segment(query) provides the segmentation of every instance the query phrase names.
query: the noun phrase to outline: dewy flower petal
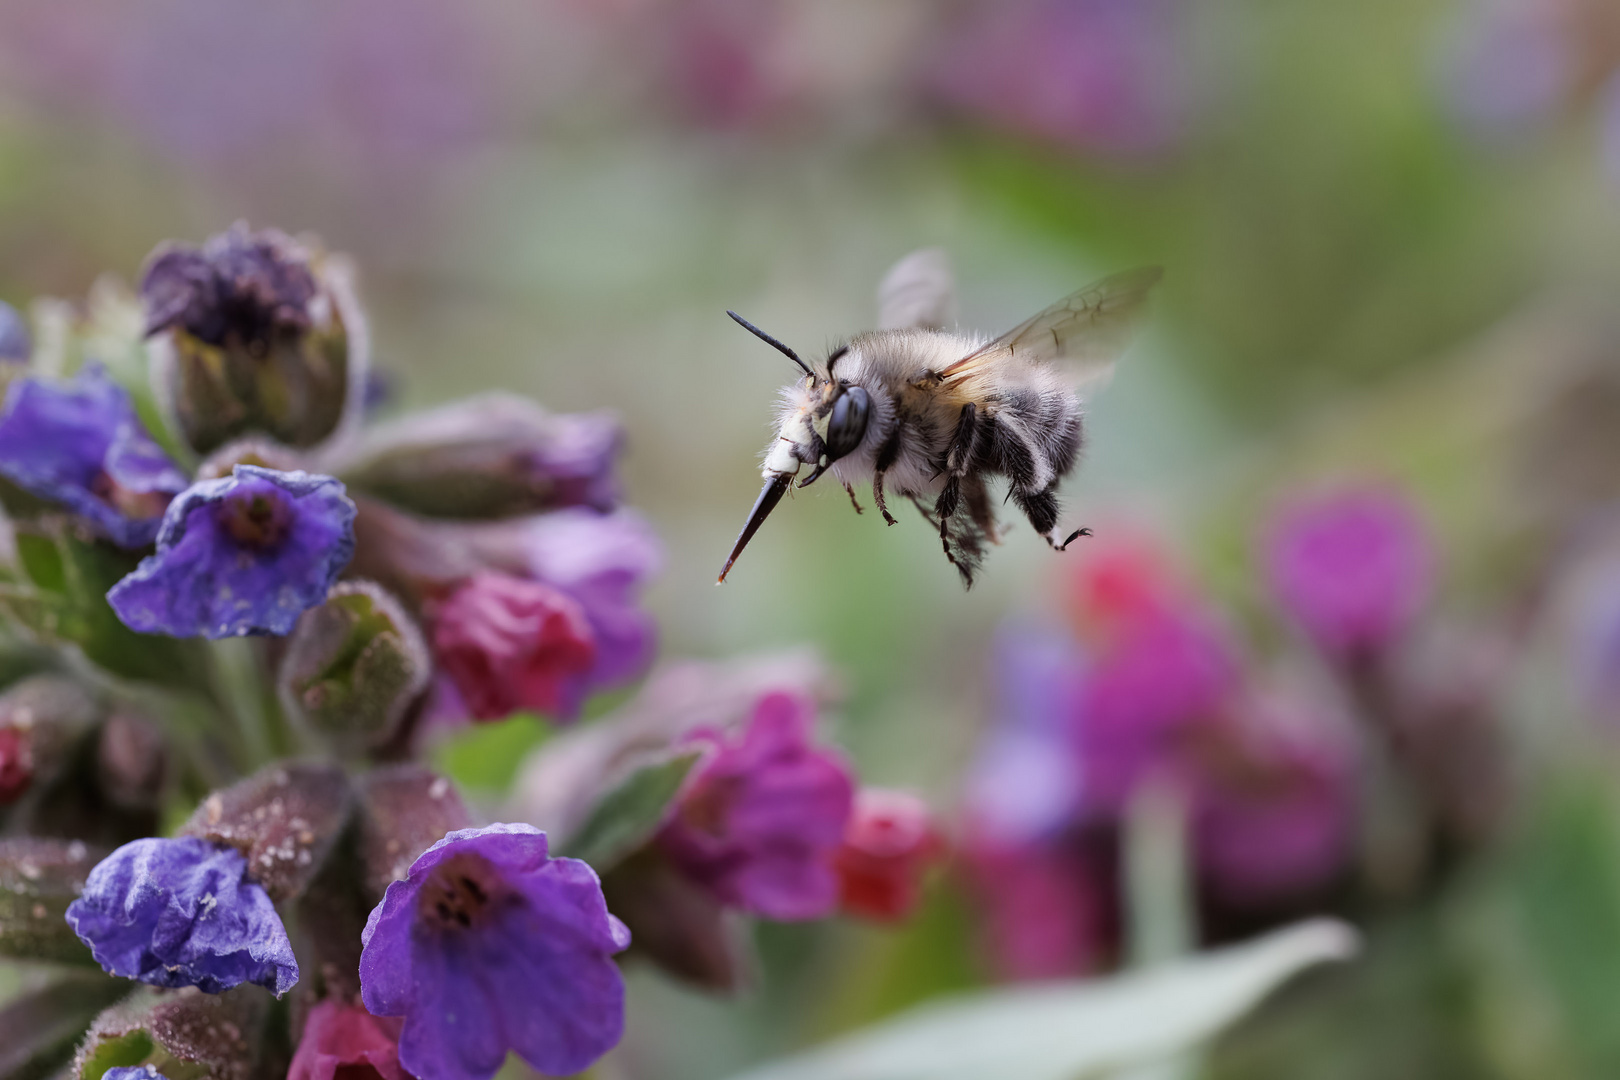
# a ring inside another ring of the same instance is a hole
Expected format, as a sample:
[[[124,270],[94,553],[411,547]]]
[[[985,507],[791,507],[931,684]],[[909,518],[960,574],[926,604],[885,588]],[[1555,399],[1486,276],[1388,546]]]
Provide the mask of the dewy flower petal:
[[[110,540],[127,549],[151,543],[170,498],[185,488],[188,480],[141,426],[128,393],[93,365],[65,385],[34,378],[23,379],[10,387],[0,428],[0,474],[32,494],[63,505],[85,519]]]
[[[816,919],[830,914],[838,902],[839,882],[833,865],[852,809],[853,785],[850,770],[840,755],[810,743],[811,707],[806,700],[778,692],[761,700],[739,742],[712,732],[697,732],[692,742],[713,746],[712,756],[693,771],[672,818],[658,836],[659,845],[683,872],[709,889],[724,904],[777,920]]]
[[[374,1016],[360,1006],[329,999],[319,1003],[309,1012],[300,1041],[287,1074],[287,1080],[337,1080],[340,1074],[347,1080],[373,1077],[377,1080],[411,1080],[399,1062],[398,1041],[399,1021]]]
[[[486,1080],[500,1068],[510,1049],[542,1073],[567,1076],[585,1069],[620,1041],[624,1027],[624,986],[612,955],[629,946],[629,931],[608,912],[596,873],[579,860],[549,858],[545,833],[525,824],[499,824],[449,833],[416,860],[404,880],[393,882],[367,922],[360,966],[363,1005],[375,1015],[404,1017],[398,1059],[411,1075],[438,1080]]]
[[[1281,605],[1324,652],[1339,658],[1352,659],[1384,648],[1411,623],[1428,597],[1434,577],[1434,554],[1424,524],[1414,506],[1398,491],[1380,488],[1354,488],[1313,495],[1290,503],[1274,518],[1263,541],[1267,577]]]
[[[432,636],[434,653],[472,715],[479,719],[499,719],[526,707],[557,718],[571,719],[577,709],[577,695],[564,693],[570,682],[592,670],[596,656],[595,636],[579,602],[553,586],[488,571],[474,576],[447,599],[434,614]]]
[[[282,995],[298,981],[298,966],[283,925],[263,887],[245,878],[247,860],[234,849],[219,848],[193,837],[143,839],[124,845],[91,870],[82,895],[68,907],[66,919],[107,972],[162,987],[195,986],[208,993],[220,993],[247,981]]]
[[[355,507],[333,477],[238,465],[231,477],[196,483],[171,503],[157,538],[157,551],[108,592],[108,601],[125,624],[140,632],[218,638],[258,633],[287,634],[303,611],[321,602],[353,554]]]

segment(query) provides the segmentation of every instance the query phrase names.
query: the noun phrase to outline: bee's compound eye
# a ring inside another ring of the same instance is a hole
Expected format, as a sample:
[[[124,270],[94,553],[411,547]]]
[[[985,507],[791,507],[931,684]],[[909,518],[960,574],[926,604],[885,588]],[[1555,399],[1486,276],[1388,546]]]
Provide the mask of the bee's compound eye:
[[[851,386],[838,397],[833,406],[829,420],[825,442],[825,451],[829,462],[842,457],[858,447],[865,433],[868,424],[870,411],[870,398],[866,390],[858,386]]]

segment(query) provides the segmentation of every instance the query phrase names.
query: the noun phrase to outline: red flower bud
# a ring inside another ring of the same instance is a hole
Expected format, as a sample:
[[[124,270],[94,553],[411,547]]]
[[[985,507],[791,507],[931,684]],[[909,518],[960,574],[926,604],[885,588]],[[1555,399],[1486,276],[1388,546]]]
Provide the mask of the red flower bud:
[[[864,788],[859,793],[836,860],[843,912],[865,918],[883,921],[905,918],[916,905],[924,872],[944,854],[945,845],[926,803],[913,795],[884,789]]]

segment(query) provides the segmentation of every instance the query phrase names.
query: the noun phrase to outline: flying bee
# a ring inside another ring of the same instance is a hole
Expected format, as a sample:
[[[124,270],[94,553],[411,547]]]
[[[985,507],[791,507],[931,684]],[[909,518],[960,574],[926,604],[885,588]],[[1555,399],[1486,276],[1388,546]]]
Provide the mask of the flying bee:
[[[764,486],[718,578],[721,582],[804,465],[811,467],[801,489],[831,471],[861,513],[854,485],[870,480],[873,503],[890,526],[889,497],[909,499],[938,532],[946,556],[969,588],[989,543],[1001,542],[989,486],[993,478],[1004,478],[1010,499],[1052,548],[1061,551],[1086,529],[1060,537],[1057,486],[1075,465],[1084,441],[1079,383],[1109,368],[1128,342],[1130,328],[1162,270],[1153,267],[1118,274],[1081,289],[992,341],[946,330],[954,288],[943,253],[930,248],[905,257],[889,272],[879,290],[880,329],[855,336],[812,368],[795,351],[734,313],[731,318],[799,365],[804,377],[782,390],[777,435],[766,450],[763,465]]]

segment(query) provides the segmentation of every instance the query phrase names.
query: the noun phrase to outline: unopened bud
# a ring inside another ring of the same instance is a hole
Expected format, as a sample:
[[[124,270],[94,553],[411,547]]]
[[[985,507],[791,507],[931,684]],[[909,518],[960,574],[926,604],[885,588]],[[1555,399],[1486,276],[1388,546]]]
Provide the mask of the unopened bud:
[[[756,964],[739,914],[724,908],[710,892],[677,869],[656,848],[648,848],[615,866],[601,878],[607,906],[631,930],[630,956],[643,956],[672,976],[708,990],[733,993],[749,985]]]
[[[516,395],[488,394],[380,425],[367,435],[338,472],[349,486],[406,510],[434,517],[484,519],[521,515],[571,506],[586,506],[607,512],[619,500],[614,465],[624,440],[619,422],[609,413],[553,414]]]
[[[211,1080],[248,1080],[257,1075],[272,999],[256,987],[242,987],[219,994],[207,994],[190,987],[173,992],[142,988],[95,1019],[80,1047],[71,1076],[95,1076],[108,1067],[148,1065],[165,1077],[190,1077]]]
[[[201,249],[166,243],[151,255],[139,287],[159,383],[181,432],[193,448],[204,454],[239,436],[260,432],[293,447],[309,447],[330,438],[344,422],[358,419],[365,377],[367,334],[352,288],[352,272],[346,260],[303,244],[276,230],[251,231],[239,222],[228,231],[210,238]]]
[[[304,717],[315,727],[362,747],[388,738],[410,705],[426,689],[432,665],[420,632],[398,601],[378,585],[367,582],[345,582],[334,587],[323,604],[305,611],[291,635],[279,676],[279,689],[288,710]]]
[[[89,872],[108,852],[77,841],[20,837],[0,839],[0,955],[17,958],[83,964],[95,962],[64,918],[67,907],[81,892]]]
[[[379,899],[390,883],[402,879],[420,854],[451,831],[472,826],[472,820],[458,792],[448,779],[417,765],[400,765],[373,770],[358,781],[362,808],[360,851],[367,888],[374,900]]]
[[[319,763],[291,762],[268,767],[229,788],[214,792],[204,800],[180,832],[241,851],[248,863],[248,874],[277,902],[297,896],[311,882],[347,821],[350,804],[347,778],[339,766]]]

